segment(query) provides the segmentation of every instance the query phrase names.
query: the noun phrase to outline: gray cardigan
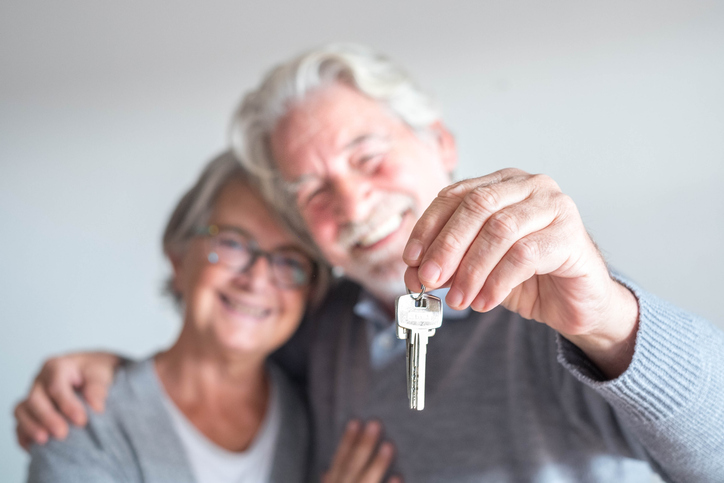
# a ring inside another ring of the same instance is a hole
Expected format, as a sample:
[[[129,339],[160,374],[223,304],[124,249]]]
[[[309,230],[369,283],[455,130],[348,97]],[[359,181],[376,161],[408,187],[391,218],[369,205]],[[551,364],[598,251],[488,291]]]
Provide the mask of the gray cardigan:
[[[154,372],[153,359],[147,359],[140,362],[132,362],[119,369],[109,395],[105,411],[101,415],[89,410],[89,423],[85,428],[72,427],[65,441],[52,440],[43,446],[34,445],[31,449],[31,460],[27,482],[34,483],[55,482],[59,483],[94,482],[194,483],[195,479],[181,442],[175,431],[172,421],[163,404],[161,388]],[[289,483],[306,481],[310,457],[308,418],[305,405],[286,377],[278,368],[270,364],[269,368],[280,392],[282,419],[270,481]]]
[[[579,483],[583,482],[634,483],[650,481],[651,465],[667,482],[724,482],[724,333],[702,319],[674,307],[626,282],[638,298],[640,321],[633,360],[624,374],[611,381],[604,379],[583,352],[544,324],[525,319],[500,307],[483,314],[470,311],[446,317],[427,348],[426,403],[424,411],[410,411],[406,394],[404,349],[397,354],[395,344],[379,344],[392,355],[383,366],[374,366],[369,334],[373,320],[354,308],[360,297],[360,287],[349,282],[338,285],[314,320],[317,324],[311,335],[310,397],[315,445],[315,476],[332,461],[335,447],[350,417],[381,420],[386,438],[393,442],[397,451],[393,471],[413,483],[493,482]],[[394,343],[394,328],[380,321],[379,336],[390,335]]]

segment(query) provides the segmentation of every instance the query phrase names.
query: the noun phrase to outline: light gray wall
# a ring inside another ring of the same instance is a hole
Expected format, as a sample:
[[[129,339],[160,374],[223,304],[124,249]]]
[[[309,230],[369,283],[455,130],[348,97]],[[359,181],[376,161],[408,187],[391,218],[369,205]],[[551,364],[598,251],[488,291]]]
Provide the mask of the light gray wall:
[[[724,213],[724,3],[696,1],[421,1],[206,2],[129,0],[122,2],[5,0],[0,6],[0,316],[0,481],[22,481],[27,457],[14,446],[12,405],[26,390],[41,361],[51,354],[82,348],[106,348],[137,356],[168,344],[179,324],[170,303],[158,294],[167,269],[159,247],[162,226],[176,199],[194,178],[203,162],[224,146],[226,123],[233,105],[272,63],[315,44],[337,39],[369,43],[401,61],[440,102],[460,145],[460,176],[476,176],[510,165],[551,175],[577,202],[587,225],[611,262],[651,291],[722,324]]]

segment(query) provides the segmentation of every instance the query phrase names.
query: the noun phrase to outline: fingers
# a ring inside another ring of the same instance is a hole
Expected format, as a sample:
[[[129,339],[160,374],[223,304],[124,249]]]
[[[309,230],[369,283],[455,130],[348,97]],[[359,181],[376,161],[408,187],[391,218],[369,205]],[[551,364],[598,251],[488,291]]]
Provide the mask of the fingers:
[[[426,251],[441,231],[467,194],[471,190],[477,186],[481,187],[495,184],[505,179],[509,179],[515,175],[519,175],[522,171],[511,169],[506,169],[482,177],[462,181],[454,184],[442,190],[430,206],[425,211],[414,227],[403,253],[403,260],[411,267],[419,267]]]
[[[502,303],[515,289],[536,275],[543,275],[556,271],[561,272],[565,270],[567,266],[575,264],[579,261],[572,257],[572,253],[567,244],[575,235],[567,224],[557,219],[547,228],[524,237],[514,243],[492,270],[481,289],[471,304],[473,309],[479,311],[487,311]],[[518,307],[518,312],[522,308],[524,313],[533,313],[532,307]]]
[[[543,252],[547,235],[538,233],[517,242],[503,258],[494,269],[471,305],[474,310],[481,311],[489,310],[500,304],[517,287],[535,275],[540,268],[537,264],[543,260],[546,254]]]
[[[121,362],[116,355],[101,353],[86,353],[52,358],[45,362],[31,389],[27,399],[16,406],[14,414],[17,422],[16,433],[19,445],[27,449],[33,441],[43,445],[50,436],[63,440],[67,435],[69,428],[64,416],[77,425],[84,425],[87,421],[87,413],[81,400],[75,393],[75,388],[81,388],[84,396],[95,411],[102,411],[116,366]]]
[[[382,480],[392,462],[394,455],[394,447],[390,442],[385,442],[380,445],[379,449],[370,463],[362,476],[359,480],[360,483],[378,483]]]
[[[354,447],[354,445],[361,430],[361,425],[359,421],[355,420],[351,420],[347,425],[345,432],[339,444],[330,469],[325,476],[325,481],[334,482],[341,481],[341,474],[344,470],[346,466]]]
[[[58,408],[62,414],[75,424],[81,426],[86,424],[87,416],[83,403],[76,394],[74,388],[79,385],[81,378],[77,365],[71,360],[71,356],[51,358],[44,365],[36,380],[38,402],[44,408],[48,407],[41,399],[49,398],[53,406]],[[32,403],[32,394],[28,401]]]
[[[351,479],[351,475],[361,475],[364,471],[369,462],[372,457],[381,434],[381,424],[376,421],[371,421],[366,424],[364,429],[358,436],[354,449],[351,453],[347,467],[347,477],[342,481],[359,481],[359,479]]]
[[[493,175],[455,184],[441,192],[425,213],[414,229],[410,239],[416,237],[422,247],[422,257],[419,262],[418,277],[421,283],[430,288],[438,288],[451,278],[482,228],[491,216],[509,206],[520,202],[529,197],[538,185],[535,177],[522,174],[516,170],[508,170]],[[451,212],[452,205],[458,206]]]
[[[376,421],[371,421],[363,426],[360,422],[352,420],[348,425],[336,451],[332,465],[323,478],[323,483],[378,483],[382,481],[394,458],[394,447],[388,441],[378,445],[382,432],[382,425]]]
[[[29,437],[21,432],[21,429],[19,425],[16,425],[16,438],[18,443],[26,452],[30,452],[30,446],[34,441]],[[47,442],[47,438],[42,442],[38,442],[38,444],[44,444]]]
[[[16,434],[18,442],[27,452],[30,446],[33,442],[43,445],[48,441],[48,433],[42,425],[38,422],[35,419],[25,406],[26,402],[22,402],[15,407],[14,414],[17,423],[16,428]]]
[[[26,414],[52,436],[58,439],[63,439],[67,436],[68,430],[68,425],[66,421],[54,405],[43,388],[36,382],[32,388],[27,400],[21,403],[22,409],[19,414]],[[29,432],[24,430],[24,423],[28,423],[28,418],[21,422],[18,418],[18,422],[23,428],[23,432]]]
[[[109,388],[112,383],[114,375],[114,370],[115,366],[112,367],[104,365],[90,365],[84,371],[84,383],[81,389],[83,396],[92,408],[97,412],[102,412],[104,410]]]
[[[452,308],[461,309],[470,305],[486,282],[492,271],[517,242],[530,234],[548,228],[555,220],[559,213],[555,204],[550,202],[548,196],[528,198],[518,203],[506,207],[492,214],[485,222],[460,262],[446,300]]]
[[[567,251],[547,250],[566,244],[552,242],[561,240],[561,232],[571,232],[571,223],[558,223],[570,219],[570,214],[578,210],[552,179],[542,175],[530,175],[518,170],[504,170],[488,176],[458,183],[442,191],[414,228],[408,247],[419,241],[421,254],[417,260],[405,259],[409,267],[405,274],[406,286],[417,288],[421,283],[429,289],[451,286],[445,300],[451,308],[462,309],[471,305],[476,310],[489,310],[503,301],[513,289],[534,275],[558,268],[547,266],[564,262],[563,253]],[[548,244],[539,247],[536,243]]]
[[[87,414],[84,406],[81,400],[76,394],[75,390],[69,381],[60,379],[52,379],[45,388],[53,404],[59,409],[60,413],[66,417],[77,426],[82,426],[86,424],[87,420]]]

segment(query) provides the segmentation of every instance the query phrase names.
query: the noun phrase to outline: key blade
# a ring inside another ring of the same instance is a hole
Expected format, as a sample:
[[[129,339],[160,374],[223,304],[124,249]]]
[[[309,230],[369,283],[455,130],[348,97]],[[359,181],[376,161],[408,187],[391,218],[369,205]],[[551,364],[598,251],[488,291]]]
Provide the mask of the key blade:
[[[413,346],[412,342],[413,334],[408,330],[406,341],[406,374],[407,392],[408,402],[412,409],[412,402],[413,398],[412,389],[412,374],[413,370],[412,366],[413,358],[412,352]]]
[[[420,411],[424,409],[425,401],[426,358],[428,339],[428,330],[422,331],[413,331],[413,345],[412,378],[412,388],[411,409],[415,409]]]

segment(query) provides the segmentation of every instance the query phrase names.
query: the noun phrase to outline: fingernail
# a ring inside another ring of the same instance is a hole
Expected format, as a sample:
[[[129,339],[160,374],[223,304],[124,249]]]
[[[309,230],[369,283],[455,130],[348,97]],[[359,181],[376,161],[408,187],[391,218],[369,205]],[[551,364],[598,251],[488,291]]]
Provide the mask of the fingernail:
[[[351,420],[347,423],[346,427],[346,431],[356,431],[360,428],[359,427],[360,424],[358,420]]]
[[[454,308],[458,308],[462,304],[463,298],[463,293],[459,289],[455,288],[451,288],[447,294],[446,299],[448,306]]]
[[[92,400],[94,401],[89,401],[89,403],[93,410],[98,413],[102,413],[104,410],[104,401],[98,400]]]
[[[47,442],[48,438],[48,437],[47,433],[43,432],[39,432],[41,433],[36,434],[35,439],[34,437],[35,442],[41,445],[43,445]]]
[[[418,272],[418,277],[422,282],[426,282],[430,284],[433,284],[437,282],[441,274],[441,269],[435,262],[428,260],[422,264]]]
[[[471,308],[475,311],[479,312],[483,312],[483,310],[485,307],[485,301],[482,297],[478,296],[471,304]]]
[[[85,425],[85,418],[84,414],[80,412],[75,412],[72,418],[74,424],[78,426],[82,426]]]
[[[393,446],[390,442],[386,442],[381,445],[380,449],[380,453],[384,456],[388,456],[388,457],[392,455],[394,450]]]
[[[410,240],[404,250],[403,255],[403,259],[410,261],[419,261],[421,256],[423,247],[421,243],[417,240]]]
[[[371,421],[369,422],[368,422],[365,428],[365,432],[370,435],[372,435],[377,434],[380,430],[380,426],[379,422],[375,421]]]

